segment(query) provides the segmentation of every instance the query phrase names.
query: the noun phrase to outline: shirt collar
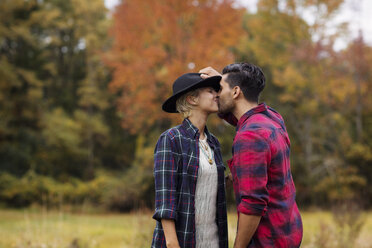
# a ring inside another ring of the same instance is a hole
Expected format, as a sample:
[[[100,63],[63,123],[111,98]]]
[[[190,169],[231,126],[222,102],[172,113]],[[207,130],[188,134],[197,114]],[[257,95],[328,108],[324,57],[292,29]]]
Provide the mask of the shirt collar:
[[[185,118],[182,123],[182,126],[186,131],[192,138],[196,138],[200,136],[199,129],[193,125],[189,119],[187,118]],[[207,127],[205,127],[204,131],[207,136],[207,140],[211,143],[211,136],[209,132]]]
[[[264,103],[262,103],[257,106],[251,109],[244,114],[243,115],[239,120],[236,127],[236,130],[239,130],[240,128],[248,118],[255,114],[260,113],[267,111],[268,108],[266,104]]]

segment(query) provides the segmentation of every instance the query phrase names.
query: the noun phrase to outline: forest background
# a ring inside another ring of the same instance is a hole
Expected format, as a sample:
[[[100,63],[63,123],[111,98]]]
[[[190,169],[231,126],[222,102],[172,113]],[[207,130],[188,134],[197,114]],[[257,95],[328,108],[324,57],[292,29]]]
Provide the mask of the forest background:
[[[0,5],[0,202],[1,208],[23,208],[33,206],[42,206],[52,209],[61,205],[80,206],[86,204],[102,211],[127,212],[142,209],[154,209],[153,152],[157,139],[162,132],[181,121],[181,116],[163,113],[160,105],[171,93],[171,85],[178,76],[187,72],[196,72],[203,67],[212,66],[220,70],[227,64],[244,61],[259,65],[266,75],[267,85],[260,100],[279,111],[285,119],[291,141],[291,168],[297,191],[297,202],[301,209],[330,209],[341,204],[347,208],[370,209],[372,205],[372,187],[368,186],[372,177],[372,46],[364,41],[362,30],[357,37],[350,38],[349,23],[338,23],[330,33],[328,25],[339,12],[344,0],[259,0],[254,14],[240,7],[232,0],[158,0],[124,0],[110,12],[100,0],[1,0]],[[221,141],[224,162],[231,157],[231,144],[236,130],[215,116],[208,121],[208,127]],[[337,38],[349,36],[350,40],[343,49],[334,49]],[[232,190],[228,189],[228,204],[233,210],[234,202]],[[303,20],[304,13],[314,16],[312,24]]]

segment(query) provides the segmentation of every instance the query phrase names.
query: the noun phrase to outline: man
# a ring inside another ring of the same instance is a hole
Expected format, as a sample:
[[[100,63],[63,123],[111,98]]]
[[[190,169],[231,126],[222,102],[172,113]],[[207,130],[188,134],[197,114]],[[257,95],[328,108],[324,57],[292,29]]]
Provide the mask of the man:
[[[233,185],[236,199],[238,216],[238,228],[235,241],[234,248],[257,247],[299,247],[302,239],[302,223],[300,214],[295,201],[295,188],[290,169],[290,143],[283,119],[280,114],[263,103],[258,104],[259,96],[265,86],[265,78],[261,69],[253,64],[243,63],[237,63],[226,66],[223,70],[220,84],[221,88],[219,92],[219,115],[231,124],[236,125],[236,135],[233,142],[232,157],[228,162],[233,180]],[[210,66],[199,71],[204,78],[220,74]]]

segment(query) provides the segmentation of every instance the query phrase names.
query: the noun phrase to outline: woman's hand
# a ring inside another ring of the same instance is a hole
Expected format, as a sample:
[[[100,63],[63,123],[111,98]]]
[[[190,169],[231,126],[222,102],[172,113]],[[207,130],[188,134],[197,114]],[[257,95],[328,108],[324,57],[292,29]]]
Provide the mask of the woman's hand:
[[[166,247],[169,248],[180,248],[178,241],[176,239],[176,242],[171,243],[173,242],[168,242],[167,240],[166,244]]]

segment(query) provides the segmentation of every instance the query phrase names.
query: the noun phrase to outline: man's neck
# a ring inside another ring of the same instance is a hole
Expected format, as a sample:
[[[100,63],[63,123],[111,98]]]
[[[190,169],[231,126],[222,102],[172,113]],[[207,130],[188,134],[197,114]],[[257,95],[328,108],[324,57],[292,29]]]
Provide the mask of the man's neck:
[[[258,104],[256,103],[249,102],[245,100],[240,100],[240,101],[236,103],[236,107],[235,108],[232,112],[233,114],[237,119],[238,120],[248,111],[258,106]]]
[[[192,113],[190,117],[188,117],[188,118],[194,126],[198,128],[200,134],[200,138],[203,139],[204,139],[204,132],[208,116],[208,114],[197,111],[192,111]]]

